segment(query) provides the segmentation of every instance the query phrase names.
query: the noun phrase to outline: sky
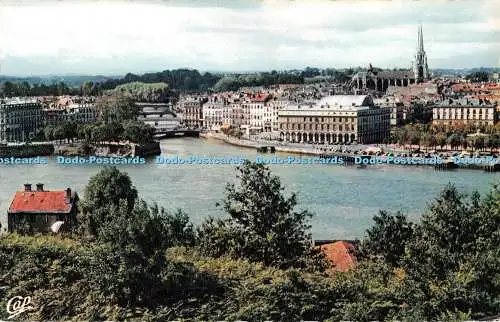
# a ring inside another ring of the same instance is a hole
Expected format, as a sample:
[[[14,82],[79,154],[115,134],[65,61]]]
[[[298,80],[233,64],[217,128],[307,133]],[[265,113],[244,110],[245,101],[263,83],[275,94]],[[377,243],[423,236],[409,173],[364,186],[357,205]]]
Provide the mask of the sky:
[[[301,69],[307,66],[322,68],[340,68],[371,65],[384,68],[409,68],[416,49],[418,23],[422,23],[429,68],[445,68],[500,67],[500,0],[362,1],[301,0],[289,1],[238,1],[194,1],[106,1],[0,0],[0,74],[17,76],[58,74],[119,75],[129,72],[139,73],[181,68],[193,68],[203,71],[253,71]]]

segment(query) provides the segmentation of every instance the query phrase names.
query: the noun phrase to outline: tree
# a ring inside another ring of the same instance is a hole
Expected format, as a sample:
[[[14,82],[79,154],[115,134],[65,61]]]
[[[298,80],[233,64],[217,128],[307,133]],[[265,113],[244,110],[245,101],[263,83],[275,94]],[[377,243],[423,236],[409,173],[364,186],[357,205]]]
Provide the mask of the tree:
[[[482,71],[478,71],[467,75],[466,78],[466,79],[471,81],[474,82],[485,82],[489,81],[489,76],[488,72]]]
[[[116,93],[110,96],[102,97],[97,101],[97,108],[102,111],[103,119],[105,123],[116,122],[121,122],[129,120],[133,120],[137,117],[139,110],[138,106],[134,103],[133,99],[126,95],[120,93]]]
[[[403,261],[406,273],[417,288],[414,292],[419,293],[426,299],[421,305],[431,315],[436,315],[451,308],[460,312],[484,312],[488,314],[495,314],[498,310],[498,299],[500,295],[500,280],[491,277],[500,275],[500,208],[500,190],[495,186],[485,198],[481,199],[479,194],[475,192],[469,195],[458,192],[454,186],[450,185],[444,189],[436,200],[422,217],[421,222],[415,230],[414,238],[408,245]]]
[[[459,135],[455,133],[448,137],[447,142],[450,146],[452,150],[455,150],[461,143],[461,139]]]
[[[54,126],[49,125],[44,128],[44,135],[47,141],[52,141],[54,138]]]
[[[138,196],[137,190],[132,184],[130,177],[126,173],[122,173],[115,167],[105,167],[90,179],[85,189],[84,196],[84,201],[82,204],[82,209],[84,216],[81,220],[85,222],[85,227],[90,235],[96,235],[99,227],[103,225],[108,225],[112,222],[111,207],[127,207],[128,211],[132,211]]]
[[[397,266],[401,258],[405,253],[406,246],[412,240],[414,231],[413,224],[407,221],[406,217],[399,212],[394,215],[391,215],[385,211],[380,211],[378,215],[373,218],[375,223],[371,228],[367,230],[367,236],[364,240],[362,245],[363,251],[369,254],[380,255],[384,258],[384,260],[393,266]]]
[[[287,198],[283,195],[284,188],[278,177],[272,175],[269,169],[261,164],[252,163],[247,160],[244,165],[237,168],[240,184],[238,188],[233,184],[228,184],[226,188],[226,197],[222,204],[223,209],[230,215],[229,219],[215,221],[209,218],[199,232],[201,247],[204,252],[214,256],[228,255],[238,258],[246,258],[252,261],[262,262],[266,265],[283,268],[290,267],[305,267],[305,260],[313,256],[311,235],[306,232],[310,227],[306,220],[312,216],[308,211],[294,211],[297,202],[295,193]],[[224,253],[215,253],[220,249]]]
[[[424,146],[426,150],[430,146],[431,136],[428,132],[424,132],[420,137],[419,140],[419,146],[422,145]]]
[[[442,150],[444,146],[445,146],[447,142],[447,138],[445,134],[443,133],[439,133],[436,135],[436,139],[437,145],[439,145]]]

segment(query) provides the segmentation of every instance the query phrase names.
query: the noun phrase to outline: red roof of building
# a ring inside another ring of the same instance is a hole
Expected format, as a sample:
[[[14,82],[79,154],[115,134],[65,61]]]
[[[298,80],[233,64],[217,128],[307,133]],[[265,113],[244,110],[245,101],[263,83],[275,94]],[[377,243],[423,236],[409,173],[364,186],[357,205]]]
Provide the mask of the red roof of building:
[[[262,94],[261,93],[257,94],[253,97],[251,98],[252,102],[265,102],[269,97],[270,96],[266,94]]]
[[[34,191],[30,192],[18,191],[15,195],[9,209],[9,213],[69,213],[72,207],[72,203],[67,203],[66,198],[66,191]]]
[[[327,258],[332,264],[334,269],[338,271],[344,272],[352,268],[356,265],[357,261],[354,255],[353,256],[354,247],[351,243],[344,241],[337,241],[337,242],[325,244],[320,246],[320,249],[323,251]]]

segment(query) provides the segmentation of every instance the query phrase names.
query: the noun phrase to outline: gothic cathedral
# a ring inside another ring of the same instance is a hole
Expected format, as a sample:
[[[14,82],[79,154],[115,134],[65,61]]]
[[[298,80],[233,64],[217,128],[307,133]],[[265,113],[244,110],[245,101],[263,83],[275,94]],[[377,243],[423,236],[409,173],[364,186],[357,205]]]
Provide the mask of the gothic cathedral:
[[[413,64],[413,70],[415,79],[417,83],[420,83],[429,80],[430,75],[427,63],[427,58],[426,54],[424,50],[422,26],[419,25],[418,33],[417,48],[417,52],[414,59]]]

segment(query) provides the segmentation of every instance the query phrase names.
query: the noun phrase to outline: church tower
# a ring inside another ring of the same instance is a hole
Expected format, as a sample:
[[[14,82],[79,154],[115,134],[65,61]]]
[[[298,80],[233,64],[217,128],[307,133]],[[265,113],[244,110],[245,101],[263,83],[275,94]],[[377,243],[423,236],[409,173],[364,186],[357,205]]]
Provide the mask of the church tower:
[[[417,50],[413,63],[413,70],[417,84],[418,83],[428,80],[430,77],[430,75],[427,63],[427,58],[426,54],[424,50],[423,38],[422,25],[419,25],[418,31]]]

